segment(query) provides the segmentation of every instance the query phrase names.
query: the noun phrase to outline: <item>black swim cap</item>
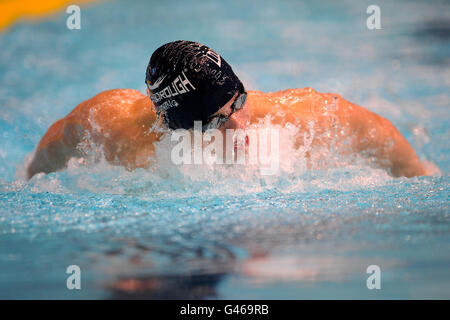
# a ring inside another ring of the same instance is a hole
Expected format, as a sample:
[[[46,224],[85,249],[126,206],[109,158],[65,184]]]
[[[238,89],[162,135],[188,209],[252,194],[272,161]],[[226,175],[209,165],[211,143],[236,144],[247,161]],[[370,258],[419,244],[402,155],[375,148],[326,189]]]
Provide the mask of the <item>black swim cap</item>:
[[[195,120],[204,123],[234,96],[236,92],[245,93],[244,87],[227,62],[218,54],[207,46],[196,42],[179,40],[174,42],[168,43],[158,48],[152,55],[146,71],[146,82],[152,94],[151,99],[159,112],[163,114],[166,122],[171,129],[183,128],[188,129],[193,128]]]

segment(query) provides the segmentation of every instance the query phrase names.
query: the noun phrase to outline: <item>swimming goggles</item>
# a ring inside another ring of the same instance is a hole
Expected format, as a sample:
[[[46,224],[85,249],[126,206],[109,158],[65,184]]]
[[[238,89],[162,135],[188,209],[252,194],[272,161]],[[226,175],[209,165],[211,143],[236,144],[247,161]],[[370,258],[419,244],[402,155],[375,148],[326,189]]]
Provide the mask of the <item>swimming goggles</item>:
[[[202,126],[202,131],[205,131],[211,129],[217,129],[229,120],[232,115],[232,114],[241,109],[242,109],[246,101],[247,95],[246,91],[238,95],[233,102],[231,106],[231,111],[228,115],[224,115],[220,114],[212,117],[208,119],[207,123]]]

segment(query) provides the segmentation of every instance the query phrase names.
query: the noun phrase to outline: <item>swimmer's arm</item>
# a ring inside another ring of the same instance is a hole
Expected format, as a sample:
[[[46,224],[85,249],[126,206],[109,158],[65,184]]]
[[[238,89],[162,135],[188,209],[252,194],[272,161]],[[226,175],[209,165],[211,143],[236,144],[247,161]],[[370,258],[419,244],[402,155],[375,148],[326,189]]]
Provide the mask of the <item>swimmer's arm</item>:
[[[372,158],[382,167],[388,169],[393,176],[404,176],[409,177],[427,175],[426,171],[414,150],[409,143],[390,121],[366,109],[351,103],[339,97],[339,114],[341,119],[351,130],[351,135],[355,138],[353,142],[357,152],[361,152],[367,156]]]
[[[27,169],[27,175],[29,179],[38,172],[50,173],[65,168],[70,158],[84,156],[77,146],[86,139],[85,132],[89,133],[94,142],[103,146],[106,159],[112,163],[124,165],[128,168],[145,167],[147,163],[146,159],[153,153],[153,142],[159,139],[159,135],[155,133],[146,134],[156,119],[150,100],[135,90],[123,89],[116,89],[103,92],[81,103],[69,114],[64,118],[59,120],[52,125],[41,140],[38,146],[33,159]],[[97,117],[95,122],[96,126],[95,131],[91,123],[91,113],[95,108]],[[123,103],[120,108],[112,108],[118,103]],[[102,133],[107,131],[109,139]]]
[[[55,122],[47,131],[39,143],[37,149],[33,158],[27,169],[27,176],[29,180],[36,174],[41,172],[48,173],[56,171],[64,168],[71,157],[80,157],[81,155],[77,148],[78,145],[82,138],[83,131],[80,124],[72,120],[74,118],[68,116]]]

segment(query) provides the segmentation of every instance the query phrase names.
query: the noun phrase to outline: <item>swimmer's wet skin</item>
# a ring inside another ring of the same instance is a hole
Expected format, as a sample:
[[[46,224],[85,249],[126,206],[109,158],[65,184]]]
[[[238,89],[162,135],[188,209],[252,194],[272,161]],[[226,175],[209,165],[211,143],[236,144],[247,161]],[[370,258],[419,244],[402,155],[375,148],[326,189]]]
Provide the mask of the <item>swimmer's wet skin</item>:
[[[86,139],[103,146],[105,157],[110,163],[124,166],[130,170],[149,167],[155,150],[153,143],[159,140],[162,134],[153,128],[155,123],[162,122],[171,129],[192,128],[195,121],[221,125],[221,129],[243,127],[242,123],[257,123],[268,115],[272,115],[272,123],[282,125],[291,123],[306,131],[310,124],[314,122],[313,146],[341,145],[342,154],[361,154],[396,176],[414,177],[428,174],[412,147],[390,121],[346,100],[335,94],[317,92],[311,88],[293,89],[270,93],[247,91],[224,59],[208,47],[198,43],[186,41],[176,41],[160,47],[153,53],[147,69],[146,78],[150,98],[133,89],[118,89],[105,91],[81,103],[69,114],[52,125],[41,140],[33,158],[27,169],[28,179],[40,172],[48,173],[65,168],[69,159],[73,157],[83,157],[83,153],[79,147]],[[333,128],[339,128],[334,136],[327,134]],[[238,104],[245,101],[243,108]],[[298,139],[299,145],[304,139]]]

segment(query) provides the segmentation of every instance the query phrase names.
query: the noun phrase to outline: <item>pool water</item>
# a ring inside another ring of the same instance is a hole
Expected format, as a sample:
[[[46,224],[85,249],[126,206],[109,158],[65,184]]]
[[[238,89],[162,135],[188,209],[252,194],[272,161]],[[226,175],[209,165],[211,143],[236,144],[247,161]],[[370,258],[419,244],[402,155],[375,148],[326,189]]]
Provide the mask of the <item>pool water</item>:
[[[449,1],[380,1],[382,30],[368,30],[366,9],[372,1],[228,1],[156,1],[104,1],[82,7],[82,30],[67,30],[65,11],[38,22],[16,24],[0,35],[0,298],[74,299],[157,298],[229,299],[380,298],[450,298],[450,216],[449,205],[450,163],[449,130],[450,42]],[[226,58],[249,90],[275,91],[290,88],[312,87],[321,92],[334,92],[391,120],[416,149],[421,158],[437,165],[441,173],[431,177],[395,178],[358,160],[326,169],[304,170],[305,160],[286,142],[287,154],[276,176],[262,176],[255,170],[232,167],[178,167],[169,163],[165,141],[157,144],[158,156],[155,166],[130,172],[99,159],[87,167],[72,159],[66,171],[36,176],[29,182],[24,181],[24,166],[47,128],[83,100],[110,88],[135,88],[145,93],[145,69],[152,51],[164,43],[178,39],[195,40],[211,46]],[[66,267],[77,264],[81,270],[81,290],[66,289]],[[381,270],[381,290],[368,290],[366,268],[377,264]]]

